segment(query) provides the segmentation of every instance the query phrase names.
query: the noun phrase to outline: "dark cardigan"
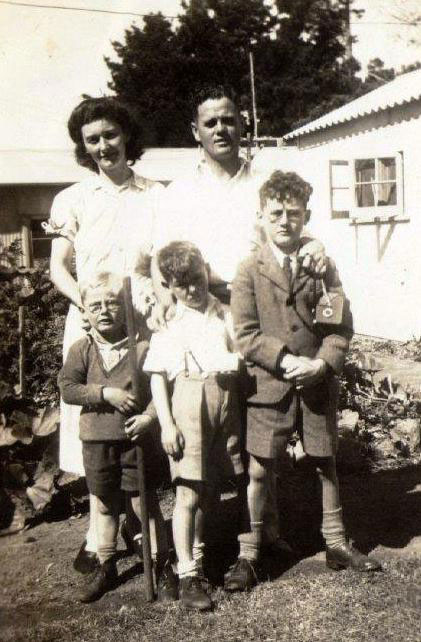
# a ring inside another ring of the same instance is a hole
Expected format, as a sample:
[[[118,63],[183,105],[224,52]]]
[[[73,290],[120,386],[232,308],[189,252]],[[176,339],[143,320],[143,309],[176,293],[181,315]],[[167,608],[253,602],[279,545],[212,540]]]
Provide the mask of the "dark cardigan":
[[[132,386],[131,382],[128,353],[111,370],[107,372],[103,365],[102,359],[97,346],[92,336],[88,335],[72,345],[70,349],[64,365],[59,374],[58,383],[63,400],[69,404],[82,406],[79,425],[80,431],[80,440],[86,441],[128,440],[123,427],[127,418],[102,398],[102,387],[115,387],[130,391]],[[141,369],[146,356],[148,345],[147,341],[141,341],[137,344],[138,366],[140,380],[141,397],[138,401],[139,405],[139,413],[145,413],[156,419],[157,415],[151,397],[149,378]]]

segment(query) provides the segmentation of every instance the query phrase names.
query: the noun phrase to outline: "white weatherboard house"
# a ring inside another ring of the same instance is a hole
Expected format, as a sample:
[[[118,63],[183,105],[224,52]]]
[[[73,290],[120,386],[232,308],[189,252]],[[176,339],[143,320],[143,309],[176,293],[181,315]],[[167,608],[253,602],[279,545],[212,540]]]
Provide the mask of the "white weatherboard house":
[[[377,336],[404,340],[421,335],[421,69],[397,77],[391,82],[291,132],[284,137],[285,146],[277,150],[264,149],[254,159],[255,167],[265,173],[275,168],[298,171],[315,188],[310,203],[313,218],[308,228],[325,242],[328,251],[335,259],[354,312],[356,332]]]

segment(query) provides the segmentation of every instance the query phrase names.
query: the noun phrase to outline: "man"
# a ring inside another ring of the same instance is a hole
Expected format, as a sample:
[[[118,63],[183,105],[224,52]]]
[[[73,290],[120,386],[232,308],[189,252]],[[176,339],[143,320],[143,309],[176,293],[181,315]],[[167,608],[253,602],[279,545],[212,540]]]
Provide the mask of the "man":
[[[239,262],[263,242],[263,234],[257,215],[259,208],[258,192],[260,185],[257,177],[253,175],[250,163],[240,156],[240,146],[242,123],[235,95],[231,88],[220,85],[203,87],[192,96],[192,134],[201,148],[201,160],[193,173],[185,178],[173,182],[164,192],[157,222],[154,243],[154,252],[173,241],[190,241],[198,247],[210,268],[209,284],[212,293],[225,303],[230,303],[230,285],[233,279]],[[300,252],[304,257],[303,267],[315,267],[318,272],[324,271],[324,248],[319,242],[304,236]],[[155,292],[164,309],[171,309],[172,303],[168,290],[162,286],[162,279],[154,258],[151,268]],[[276,542],[283,546],[278,537],[277,514],[274,498],[269,502],[271,515],[266,516],[266,539],[271,543]]]

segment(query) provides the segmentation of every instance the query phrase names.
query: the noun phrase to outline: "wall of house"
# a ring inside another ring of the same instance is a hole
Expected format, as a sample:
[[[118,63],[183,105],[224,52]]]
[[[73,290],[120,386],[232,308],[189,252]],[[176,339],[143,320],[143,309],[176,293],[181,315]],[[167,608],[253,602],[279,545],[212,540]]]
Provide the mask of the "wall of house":
[[[53,198],[66,185],[5,185],[0,187],[0,240],[3,246],[9,246],[14,240],[20,240],[23,254],[23,263],[28,266],[32,260],[31,237],[31,219],[48,218]]]
[[[420,249],[421,231],[421,105],[397,109],[396,116],[391,113],[369,117],[371,122],[348,124],[325,132],[311,137],[315,146],[305,146],[301,139],[301,149],[286,147],[275,157],[275,150],[270,157],[255,159],[255,163],[264,172],[275,166],[296,171],[313,184],[314,192],[311,198],[312,219],[308,227],[325,242],[328,251],[336,260],[347,292],[351,300],[357,332],[404,340],[421,335],[421,253]],[[352,225],[349,219],[331,220],[329,160],[350,160],[362,157],[378,157],[403,152],[403,173],[404,215],[408,220],[401,222],[387,222]]]

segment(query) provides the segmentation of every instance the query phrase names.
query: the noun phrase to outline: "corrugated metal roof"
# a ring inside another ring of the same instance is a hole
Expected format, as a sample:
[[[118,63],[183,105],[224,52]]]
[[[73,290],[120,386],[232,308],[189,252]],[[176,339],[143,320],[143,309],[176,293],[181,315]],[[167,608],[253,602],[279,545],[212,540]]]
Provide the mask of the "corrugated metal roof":
[[[386,84],[311,122],[285,135],[283,140],[289,140],[319,130],[326,129],[338,124],[355,119],[390,108],[402,105],[421,98],[421,69],[403,74]]]
[[[76,163],[72,150],[68,149],[54,150],[22,150],[0,150],[0,184],[6,185],[21,184],[63,184],[77,182],[90,174],[89,170],[83,168]],[[198,148],[153,148],[146,151],[140,160],[134,165],[134,169],[142,175],[148,178],[157,180],[170,181],[185,175],[196,165],[199,159]]]

